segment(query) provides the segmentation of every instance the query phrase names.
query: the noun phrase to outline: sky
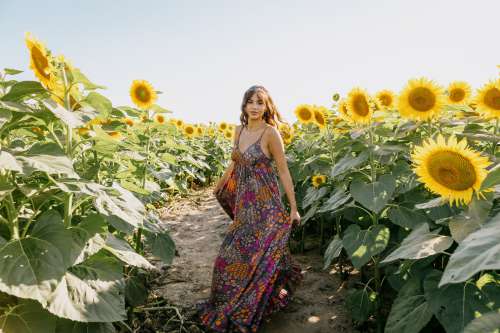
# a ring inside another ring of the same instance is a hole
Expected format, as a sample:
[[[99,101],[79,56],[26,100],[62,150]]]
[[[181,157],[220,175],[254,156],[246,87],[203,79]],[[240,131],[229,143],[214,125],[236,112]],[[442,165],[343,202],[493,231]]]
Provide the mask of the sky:
[[[382,89],[401,90],[409,79],[423,76],[434,80],[444,86],[454,80],[466,80],[474,89],[499,76],[496,65],[500,63],[499,19],[500,0],[353,0],[307,1],[239,0],[119,1],[103,0],[67,1],[0,0],[0,66],[25,70],[20,79],[34,80],[23,35],[28,31],[43,42],[55,54],[63,54],[94,82],[108,87],[100,92],[110,98],[114,106],[132,105],[128,92],[133,79],[146,79],[158,90],[163,92],[158,99],[158,105],[173,111],[172,116],[191,123],[226,122],[239,123],[240,106],[244,91],[254,84],[264,85],[270,93],[279,111],[287,121],[295,122],[294,109],[302,103],[330,106],[332,94],[339,93],[344,96],[355,86],[363,87],[373,94]]]

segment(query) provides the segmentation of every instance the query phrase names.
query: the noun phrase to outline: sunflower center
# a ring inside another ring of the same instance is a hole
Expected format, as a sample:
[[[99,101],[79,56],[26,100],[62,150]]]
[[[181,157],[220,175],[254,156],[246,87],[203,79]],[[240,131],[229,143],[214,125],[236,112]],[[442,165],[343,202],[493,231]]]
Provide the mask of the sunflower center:
[[[137,87],[135,92],[136,96],[136,98],[142,102],[149,102],[151,98],[151,94],[149,90],[144,86],[140,86],[138,87]]]
[[[48,61],[39,48],[35,47],[32,47],[31,52],[34,65],[36,68],[37,72],[41,75],[46,78],[49,78],[48,67]]]
[[[484,102],[487,106],[496,110],[500,110],[500,91],[498,88],[494,87],[494,88],[488,90],[485,95],[484,100]]]
[[[325,124],[325,120],[322,114],[320,113],[315,113],[315,118],[317,122],[321,125],[324,125]]]
[[[353,98],[353,111],[357,114],[361,116],[367,116],[369,113],[369,107],[368,103],[366,99],[363,95],[358,95]]]
[[[451,101],[455,102],[459,102],[463,100],[465,96],[465,91],[462,89],[454,89],[450,91],[449,97]]]
[[[311,119],[312,115],[310,111],[306,108],[304,108],[299,111],[299,112],[301,119],[306,120],[306,121]]]
[[[426,112],[432,109],[436,103],[436,97],[430,89],[423,87],[419,87],[412,90],[409,95],[409,103],[412,107],[414,109],[421,112]]]
[[[440,151],[429,157],[428,168],[430,174],[435,181],[447,188],[458,191],[466,190],[472,187],[476,180],[476,173],[474,167],[470,161],[459,153],[448,151]]]
[[[392,100],[391,96],[387,95],[381,95],[379,98],[380,101],[383,106],[390,106],[392,102]]]

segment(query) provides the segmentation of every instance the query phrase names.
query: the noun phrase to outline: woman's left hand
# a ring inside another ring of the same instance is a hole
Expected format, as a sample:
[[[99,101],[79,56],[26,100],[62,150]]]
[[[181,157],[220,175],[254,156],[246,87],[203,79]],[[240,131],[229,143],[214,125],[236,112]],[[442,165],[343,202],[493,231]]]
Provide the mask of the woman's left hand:
[[[300,220],[301,218],[297,210],[295,209],[293,209],[290,214],[290,218],[292,223],[292,227],[295,226],[299,226],[300,224]]]

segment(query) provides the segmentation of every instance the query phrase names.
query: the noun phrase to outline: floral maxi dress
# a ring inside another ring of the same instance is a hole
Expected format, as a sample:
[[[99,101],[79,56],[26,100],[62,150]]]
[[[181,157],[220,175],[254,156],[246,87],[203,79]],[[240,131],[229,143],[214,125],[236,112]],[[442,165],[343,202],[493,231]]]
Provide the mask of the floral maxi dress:
[[[216,332],[257,332],[263,318],[279,310],[288,304],[290,296],[302,279],[300,267],[293,262],[288,245],[288,241],[292,226],[289,215],[282,204],[276,173],[273,167],[272,160],[263,153],[260,142],[266,126],[258,140],[248,147],[244,153],[239,150],[239,135],[231,157],[235,161],[234,177],[236,184],[234,207],[234,221],[229,227],[214,263],[210,298],[196,304],[197,311],[203,325]],[[284,288],[286,293],[279,293]]]

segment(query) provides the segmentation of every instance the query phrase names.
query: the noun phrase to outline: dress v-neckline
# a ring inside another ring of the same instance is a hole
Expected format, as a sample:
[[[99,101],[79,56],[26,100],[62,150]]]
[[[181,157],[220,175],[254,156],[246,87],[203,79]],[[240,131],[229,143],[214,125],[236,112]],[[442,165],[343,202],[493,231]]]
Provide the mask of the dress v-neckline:
[[[239,154],[243,155],[254,145],[261,140],[262,137],[264,132],[267,128],[267,125],[263,130],[261,134],[258,139],[247,147],[243,153],[239,146],[239,140],[244,127],[242,127],[238,136],[237,145],[236,143],[237,150],[241,153]],[[266,157],[268,156],[264,154]]]

